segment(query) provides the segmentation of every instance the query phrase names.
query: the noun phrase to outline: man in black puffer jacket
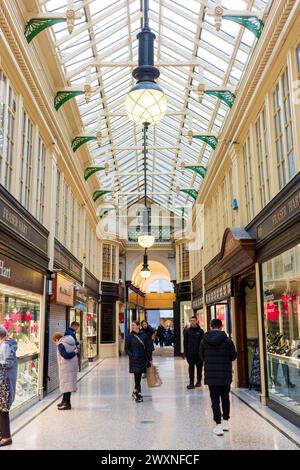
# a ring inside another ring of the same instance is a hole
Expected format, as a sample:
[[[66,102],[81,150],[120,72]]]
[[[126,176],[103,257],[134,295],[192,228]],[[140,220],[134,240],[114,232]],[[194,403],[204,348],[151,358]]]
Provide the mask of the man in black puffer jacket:
[[[199,356],[199,350],[200,344],[204,334],[204,332],[197,324],[197,320],[195,316],[190,319],[190,327],[185,330],[184,335],[184,354],[186,358],[189,365],[189,376],[190,382],[186,389],[195,389],[194,380],[194,371],[196,365],[197,371],[197,378],[196,387],[201,387],[202,373],[203,363]]]
[[[218,319],[213,319],[210,323],[210,330],[205,334],[200,346],[199,354],[204,363],[205,384],[209,386],[211,400],[215,424],[214,433],[218,435],[223,435],[223,431],[229,431],[230,405],[230,401],[229,397],[230,389],[230,385],[232,381],[232,362],[236,359],[237,355],[234,344],[222,329],[222,322]],[[223,426],[221,423],[221,417],[220,398],[222,402],[223,418]]]

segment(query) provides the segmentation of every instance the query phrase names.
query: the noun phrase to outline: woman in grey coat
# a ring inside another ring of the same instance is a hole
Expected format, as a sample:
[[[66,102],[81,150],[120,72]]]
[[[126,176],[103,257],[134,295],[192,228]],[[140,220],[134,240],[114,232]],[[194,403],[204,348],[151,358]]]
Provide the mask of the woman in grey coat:
[[[77,348],[75,340],[71,335],[67,335],[62,337],[58,342],[57,357],[59,373],[59,380],[60,390],[63,394],[62,402],[58,406],[58,410],[71,410],[71,392],[77,391],[77,373],[78,367]]]
[[[16,357],[17,343],[15,339],[10,339],[7,330],[2,326],[0,326],[0,447],[11,445],[12,441],[10,428],[9,411],[15,397],[16,384],[17,378],[17,359]]]

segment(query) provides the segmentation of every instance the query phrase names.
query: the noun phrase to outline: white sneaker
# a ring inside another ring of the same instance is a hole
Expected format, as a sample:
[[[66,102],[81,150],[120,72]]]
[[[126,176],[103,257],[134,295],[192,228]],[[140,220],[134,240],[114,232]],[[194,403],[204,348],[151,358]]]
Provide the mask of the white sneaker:
[[[224,435],[222,424],[217,424],[215,428],[214,427],[213,431],[216,435],[220,436]]]
[[[229,426],[229,420],[223,420],[222,425],[223,431],[229,431],[230,427]]]

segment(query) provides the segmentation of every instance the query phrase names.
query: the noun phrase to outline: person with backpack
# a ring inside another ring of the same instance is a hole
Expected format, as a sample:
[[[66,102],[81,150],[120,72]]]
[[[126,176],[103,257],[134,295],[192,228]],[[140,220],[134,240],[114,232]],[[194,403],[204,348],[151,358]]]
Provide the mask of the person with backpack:
[[[237,354],[235,346],[233,342],[222,329],[222,321],[219,319],[213,319],[210,323],[210,330],[204,336],[200,344],[199,354],[204,364],[204,371],[205,379],[204,383],[209,387],[213,413],[213,417],[216,425],[212,432],[219,436],[224,435],[224,431],[229,431],[230,407],[230,400],[229,396],[232,379],[232,362],[237,358]],[[222,412],[221,414],[220,400],[222,403]]]

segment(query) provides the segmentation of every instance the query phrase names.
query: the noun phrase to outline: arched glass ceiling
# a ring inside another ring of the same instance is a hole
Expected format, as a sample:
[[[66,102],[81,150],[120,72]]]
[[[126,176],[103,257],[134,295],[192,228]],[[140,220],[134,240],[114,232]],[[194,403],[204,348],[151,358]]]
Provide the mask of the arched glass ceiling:
[[[156,33],[155,50],[155,64],[159,65],[160,73],[159,83],[167,95],[168,101],[167,114],[159,124],[149,129],[149,152],[147,160],[147,189],[149,197],[165,207],[170,207],[176,197],[176,206],[190,207],[194,200],[184,192],[176,196],[176,187],[199,189],[203,178],[190,171],[180,172],[179,166],[181,162],[192,165],[207,164],[213,152],[210,146],[195,138],[189,146],[187,134],[191,117],[194,133],[208,132],[219,136],[230,109],[217,98],[206,95],[200,105],[195,89],[199,82],[199,68],[194,64],[202,64],[203,80],[208,86],[238,86],[252,51],[257,41],[254,34],[233,22],[223,20],[221,30],[217,32],[214,25],[214,18],[208,15],[205,9],[214,7],[216,2],[201,0],[150,0],[150,27]],[[83,133],[96,134],[99,112],[103,115],[102,131],[105,135],[101,149],[96,142],[88,144],[94,164],[102,164],[107,160],[111,166],[108,176],[98,173],[100,188],[109,190],[113,184],[117,195],[127,196],[129,205],[140,199],[144,191],[142,142],[142,128],[129,121],[125,111],[124,102],[127,93],[134,82],[131,73],[138,60],[138,45],[136,37],[141,28],[143,11],[141,0],[74,0],[74,8],[83,14],[82,18],[76,21],[73,33],[69,36],[65,24],[54,25],[54,42],[66,79],[66,86],[84,85],[89,64],[98,63],[90,68],[92,86],[98,89],[88,104],[83,97],[76,97],[84,128]],[[268,2],[263,0],[222,0],[222,7],[229,9],[263,12]],[[42,11],[65,12],[67,8],[67,0],[40,0]]]

